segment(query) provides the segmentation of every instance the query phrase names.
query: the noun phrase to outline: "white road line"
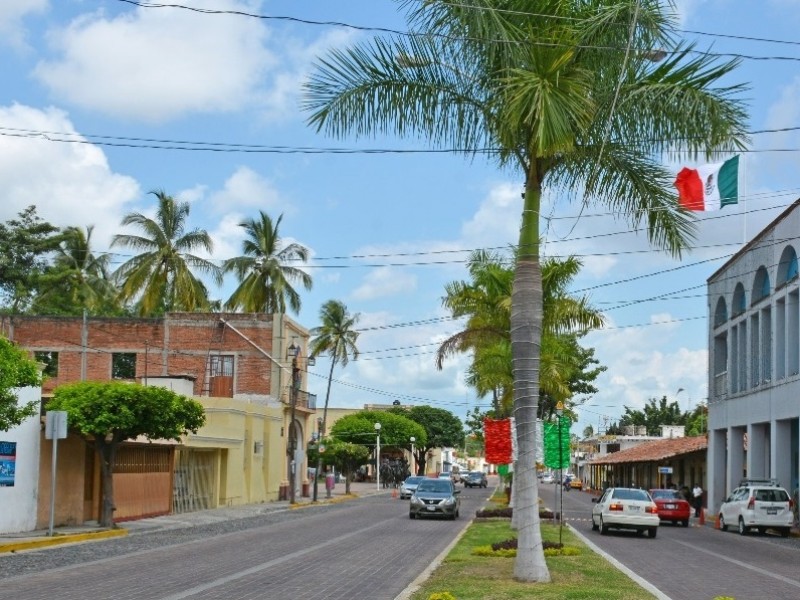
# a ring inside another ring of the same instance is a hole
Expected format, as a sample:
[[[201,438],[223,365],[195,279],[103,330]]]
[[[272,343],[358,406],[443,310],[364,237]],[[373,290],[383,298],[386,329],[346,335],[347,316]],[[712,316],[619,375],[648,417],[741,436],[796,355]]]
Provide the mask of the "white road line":
[[[678,544],[688,547],[694,550],[708,554],[722,560],[729,562],[738,566],[778,580],[796,587],[800,588],[800,581],[792,579],[742,561],[720,555],[715,552],[684,542],[677,540],[673,540]]]

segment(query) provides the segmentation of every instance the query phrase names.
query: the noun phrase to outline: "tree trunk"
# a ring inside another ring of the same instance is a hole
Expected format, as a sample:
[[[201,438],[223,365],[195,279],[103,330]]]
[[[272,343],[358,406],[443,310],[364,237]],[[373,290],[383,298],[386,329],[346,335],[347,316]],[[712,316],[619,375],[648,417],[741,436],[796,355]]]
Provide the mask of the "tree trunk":
[[[108,442],[99,438],[95,440],[95,450],[100,460],[101,474],[101,493],[102,495],[99,525],[103,527],[114,527],[113,515],[115,508],[114,504],[113,485],[113,470],[117,445],[116,441]]]
[[[539,257],[539,223],[541,188],[533,167],[527,178],[518,257],[512,295],[511,336],[514,388],[514,413],[517,436],[517,458],[513,477],[514,511],[518,518],[518,548],[514,568],[514,579],[525,582],[550,582],[550,576],[543,550],[538,507],[538,482],[536,476],[536,423],[538,408],[543,295]]]

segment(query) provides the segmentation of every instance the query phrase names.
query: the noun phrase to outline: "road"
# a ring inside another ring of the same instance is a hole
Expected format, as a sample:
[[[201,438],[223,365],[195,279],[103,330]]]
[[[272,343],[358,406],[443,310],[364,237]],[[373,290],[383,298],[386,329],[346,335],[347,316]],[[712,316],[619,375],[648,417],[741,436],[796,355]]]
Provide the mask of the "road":
[[[660,590],[672,600],[709,600],[717,596],[727,596],[741,600],[771,598],[800,598],[800,538],[784,538],[771,534],[742,536],[732,531],[722,532],[710,526],[699,526],[695,518],[689,528],[666,524],[661,526],[655,539],[639,536],[634,533],[611,531],[607,536],[591,530],[591,494],[572,490],[563,494],[563,510],[565,521],[592,543]],[[560,502],[557,485],[540,485],[540,495],[546,505],[558,511]]]
[[[406,588],[455,538],[490,494],[490,490],[470,487],[462,491],[461,520],[411,520],[408,516],[408,501],[396,499],[387,493],[336,504],[308,507],[250,520],[241,530],[227,531],[233,526],[197,528],[191,532],[162,532],[69,547],[61,547],[0,557],[3,573],[21,573],[0,579],[0,599],[29,600],[39,599],[82,600],[89,598],[118,598],[147,600],[293,598],[329,600],[363,598],[392,600]]]

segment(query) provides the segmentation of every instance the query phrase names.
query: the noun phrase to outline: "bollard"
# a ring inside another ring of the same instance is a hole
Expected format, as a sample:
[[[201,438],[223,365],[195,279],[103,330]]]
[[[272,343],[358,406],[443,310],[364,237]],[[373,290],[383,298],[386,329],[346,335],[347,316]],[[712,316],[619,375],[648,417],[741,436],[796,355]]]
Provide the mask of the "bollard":
[[[715,526],[714,526],[717,530],[721,529],[721,520],[720,515],[718,512],[715,519]]]
[[[699,523],[701,526],[705,524],[705,509],[701,507],[700,511],[699,522]]]

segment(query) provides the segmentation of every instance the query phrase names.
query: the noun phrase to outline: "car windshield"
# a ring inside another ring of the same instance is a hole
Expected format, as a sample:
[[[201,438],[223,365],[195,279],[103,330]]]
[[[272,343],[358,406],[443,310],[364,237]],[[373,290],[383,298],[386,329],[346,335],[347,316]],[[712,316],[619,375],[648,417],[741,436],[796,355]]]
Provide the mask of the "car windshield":
[[[650,501],[649,494],[643,490],[635,489],[627,489],[623,488],[621,489],[615,489],[612,496],[614,499],[625,500]]]
[[[408,485],[418,484],[423,478],[424,477],[418,476],[411,476],[406,479],[404,483]]]
[[[682,499],[678,492],[679,491],[674,490],[663,489],[659,490],[651,490],[651,495],[653,499]]]
[[[428,480],[418,483],[417,492],[449,493],[451,492],[451,486],[448,482],[436,480]]]
[[[789,500],[788,493],[782,489],[761,489],[755,491],[755,500],[769,502],[788,502]]]

